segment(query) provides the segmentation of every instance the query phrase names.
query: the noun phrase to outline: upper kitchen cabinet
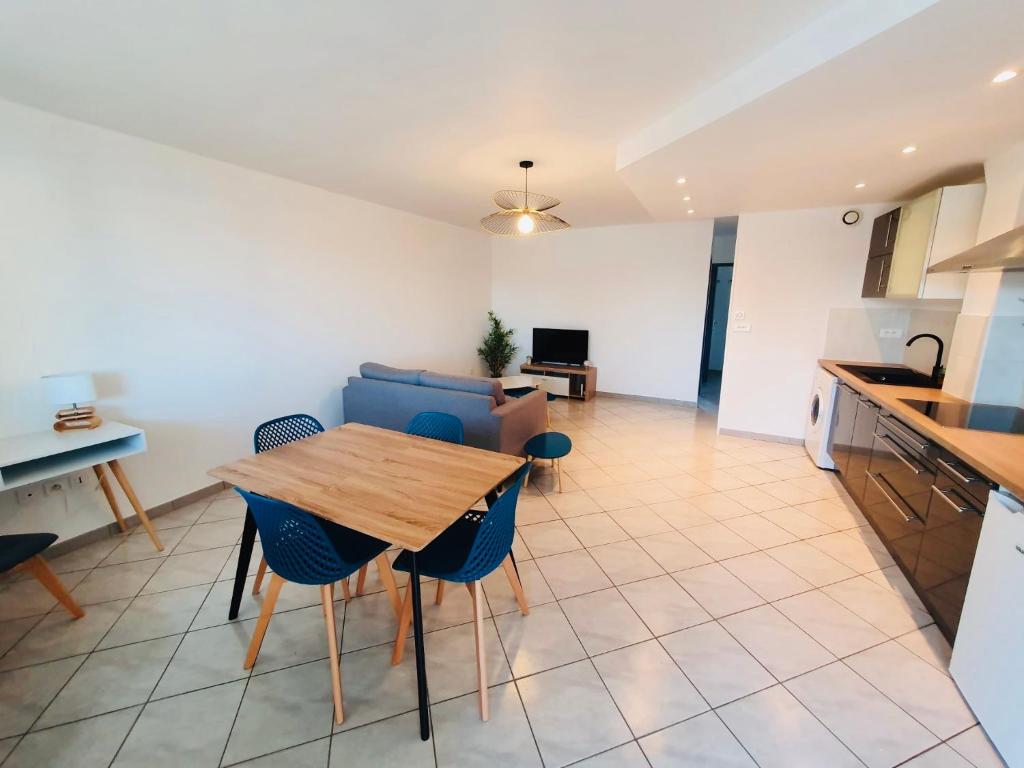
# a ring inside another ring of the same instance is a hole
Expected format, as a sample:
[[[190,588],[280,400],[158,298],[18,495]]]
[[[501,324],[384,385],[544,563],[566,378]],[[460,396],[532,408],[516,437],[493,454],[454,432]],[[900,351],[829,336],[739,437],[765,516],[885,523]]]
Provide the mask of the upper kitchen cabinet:
[[[873,225],[868,256],[871,258],[893,253],[897,235],[901,209],[897,208],[876,218]]]
[[[912,201],[901,208],[895,244],[887,277],[886,298],[961,299],[964,294],[966,275],[954,273],[928,274],[928,267],[975,245],[985,191],[984,183],[939,188]]]

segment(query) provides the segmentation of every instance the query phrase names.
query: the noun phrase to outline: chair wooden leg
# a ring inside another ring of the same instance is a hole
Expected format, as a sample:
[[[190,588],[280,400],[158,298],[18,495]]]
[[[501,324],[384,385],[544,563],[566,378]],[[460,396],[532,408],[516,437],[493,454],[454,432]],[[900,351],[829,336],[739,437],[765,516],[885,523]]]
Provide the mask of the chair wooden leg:
[[[343,598],[346,603],[350,601],[352,597],[350,590],[349,578],[342,579],[342,588]]]
[[[95,473],[105,497],[113,513],[121,531],[126,533],[128,530],[127,525],[123,517],[112,488],[101,464],[93,465],[94,474]]]
[[[556,460],[558,487],[558,492],[562,494],[562,480],[561,459]]]
[[[397,665],[401,663],[403,657],[405,641],[408,634],[410,624],[412,620],[412,596],[411,577],[406,589],[404,601],[399,619],[395,642],[392,657],[392,665]]]
[[[251,669],[255,663],[264,637],[270,622],[279,593],[284,583],[284,579],[275,572],[271,574],[270,584],[250,643],[244,664],[244,669]]]
[[[445,583],[442,579],[438,579],[435,595],[435,605],[441,605],[443,601],[445,589]]]
[[[255,576],[252,592],[253,596],[259,594],[267,569],[267,563],[265,557],[261,557],[257,572]]]
[[[337,641],[333,603],[333,596],[330,585],[321,585],[321,594],[327,631],[332,682],[332,693],[334,705],[335,720],[336,724],[342,724],[344,719],[339,652]]]
[[[31,573],[53,597],[63,605],[75,619],[81,618],[85,615],[83,610],[68,592],[63,584],[46,562],[41,555],[36,555],[23,564],[23,569]]]
[[[489,709],[484,638],[484,619],[483,596],[480,581],[472,582],[471,591],[473,597],[475,633],[480,715],[482,720],[486,722],[489,718]]]
[[[356,595],[359,596],[363,595],[365,588],[365,584],[367,575],[368,565],[364,564],[359,570],[358,572],[356,588]]]
[[[401,618],[402,608],[402,601],[398,591],[391,566],[386,554],[382,553],[375,558],[380,578],[384,585],[387,592],[397,619]]]
[[[157,550],[161,552],[164,548],[146,512],[142,506],[135,492],[118,460],[112,459],[107,463],[147,532]]]
[[[504,560],[502,565],[522,614],[529,615],[529,607],[517,572],[511,558],[511,553]]]
[[[529,484],[530,475],[532,470],[532,466],[531,469],[527,471],[524,477],[524,483],[523,488],[527,488]],[[527,454],[526,459],[527,463],[532,461],[532,457]]]

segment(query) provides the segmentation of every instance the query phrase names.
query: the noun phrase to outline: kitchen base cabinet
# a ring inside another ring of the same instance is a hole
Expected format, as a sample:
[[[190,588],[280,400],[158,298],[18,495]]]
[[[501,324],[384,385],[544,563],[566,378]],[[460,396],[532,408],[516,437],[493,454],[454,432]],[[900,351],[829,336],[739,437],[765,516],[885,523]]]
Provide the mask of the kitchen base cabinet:
[[[862,399],[858,403],[848,453],[847,470],[840,475],[842,481],[945,635],[952,644],[956,635],[982,526],[984,504],[993,485],[979,474],[921,436],[870,401]],[[840,459],[847,455],[840,435]]]
[[[837,474],[845,476],[849,469],[849,462],[852,446],[852,441],[858,401],[858,395],[852,388],[844,384],[839,384],[837,388],[832,435],[832,457]]]
[[[847,473],[841,478],[851,496],[860,504],[863,500],[865,491],[866,475],[870,460],[879,410],[878,406],[866,399],[859,399],[857,406],[847,465]]]

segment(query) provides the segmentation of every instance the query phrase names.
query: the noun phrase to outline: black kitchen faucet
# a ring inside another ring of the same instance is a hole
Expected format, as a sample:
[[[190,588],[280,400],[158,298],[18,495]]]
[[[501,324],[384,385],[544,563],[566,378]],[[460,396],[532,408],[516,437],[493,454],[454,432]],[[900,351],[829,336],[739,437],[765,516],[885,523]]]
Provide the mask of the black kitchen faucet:
[[[944,344],[941,338],[934,334],[928,333],[921,333],[912,337],[907,341],[906,346],[909,347],[916,341],[923,338],[929,338],[934,340],[938,346],[936,359],[931,373],[931,377],[934,383],[938,385],[944,373],[942,365],[942,360],[944,348]]]

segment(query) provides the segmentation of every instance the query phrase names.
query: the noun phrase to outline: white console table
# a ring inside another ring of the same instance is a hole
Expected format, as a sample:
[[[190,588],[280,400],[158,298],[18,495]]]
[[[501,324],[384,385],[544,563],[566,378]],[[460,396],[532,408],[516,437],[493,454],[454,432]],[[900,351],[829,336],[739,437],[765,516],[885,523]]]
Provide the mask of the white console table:
[[[146,451],[145,433],[141,429],[113,421],[106,421],[97,428],[59,432],[50,430],[0,439],[0,492],[9,490],[59,476],[90,468],[95,472],[101,487],[121,530],[128,530],[103,467],[106,462],[157,549],[163,551],[163,546],[118,459]]]

